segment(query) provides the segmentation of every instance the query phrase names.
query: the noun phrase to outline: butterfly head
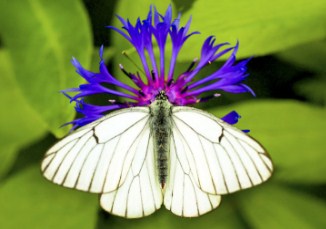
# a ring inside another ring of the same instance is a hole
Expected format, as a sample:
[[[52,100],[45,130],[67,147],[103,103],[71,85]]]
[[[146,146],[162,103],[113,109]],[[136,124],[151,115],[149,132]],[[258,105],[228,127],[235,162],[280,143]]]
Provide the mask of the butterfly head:
[[[155,97],[156,100],[168,100],[168,96],[167,96],[165,91],[164,90],[160,90],[162,91],[159,91],[157,95]]]

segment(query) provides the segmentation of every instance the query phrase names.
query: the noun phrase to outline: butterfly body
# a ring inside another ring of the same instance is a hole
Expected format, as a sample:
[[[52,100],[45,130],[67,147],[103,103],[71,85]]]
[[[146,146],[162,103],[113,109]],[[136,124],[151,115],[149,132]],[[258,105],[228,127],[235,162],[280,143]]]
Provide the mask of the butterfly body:
[[[265,181],[271,176],[273,169],[272,161],[264,148],[247,134],[224,122],[211,114],[194,108],[183,106],[173,106],[162,91],[148,107],[134,107],[118,110],[75,131],[50,148],[43,159],[41,167],[44,176],[53,182],[62,186],[100,194],[100,203],[103,209],[112,214],[128,218],[140,218],[151,214],[157,210],[163,205],[174,214],[185,217],[193,217],[203,215],[219,206],[221,199],[221,195],[231,193],[257,185]]]
[[[162,189],[164,188],[168,174],[169,166],[169,159],[170,143],[172,122],[171,121],[172,110],[172,105],[164,94],[160,94],[154,102],[149,106],[150,112],[150,118],[149,123],[152,135],[153,135],[154,149],[154,156],[156,159],[156,165],[158,172],[159,183],[161,184]]]

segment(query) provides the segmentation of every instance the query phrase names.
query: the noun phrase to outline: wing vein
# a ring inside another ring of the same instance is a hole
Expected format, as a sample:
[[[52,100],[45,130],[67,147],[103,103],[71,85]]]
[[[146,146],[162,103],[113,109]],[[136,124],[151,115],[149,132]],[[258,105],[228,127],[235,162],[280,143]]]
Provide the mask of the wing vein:
[[[260,152],[255,149],[252,145],[248,143],[243,141],[244,140],[237,138],[239,137],[233,136],[237,139],[239,139],[237,140],[243,144],[244,143],[245,143],[258,154],[261,159],[261,160],[266,168],[271,174],[272,172],[272,171],[266,163],[264,159],[261,158],[261,155],[266,156],[269,158],[265,152]]]
[[[141,187],[140,176],[138,180],[139,182],[139,187],[140,193],[140,197],[141,201],[140,199],[141,204],[142,208],[141,206],[142,210],[142,216],[146,215],[145,214],[144,210],[144,206],[142,194],[142,188]]]
[[[182,216],[184,216],[185,201],[185,199],[184,201],[185,195],[183,194],[182,203]],[[185,175],[183,172],[183,178],[182,193],[183,193],[184,193],[185,187]]]
[[[233,170],[235,174],[237,181],[238,184],[241,189],[241,186],[242,188],[241,183],[239,179],[239,175],[237,171],[233,161],[230,156],[226,148],[222,143],[221,145],[224,149],[226,153],[225,153],[227,156],[233,168]],[[224,137],[226,136],[223,133],[224,129],[223,128],[222,135]],[[222,138],[221,142],[221,144],[223,140]]]
[[[191,182],[190,182],[192,186],[194,194],[195,200],[196,198],[196,203],[197,215],[200,215],[199,211],[198,198],[197,194],[198,194],[196,191],[195,187],[193,182]],[[191,179],[188,175],[188,179],[191,181]]]
[[[89,151],[87,155],[84,159],[81,167],[78,174],[76,181],[74,185],[74,187],[75,189],[77,185],[78,185],[81,174],[86,162],[91,154],[91,153],[94,149],[95,148],[97,147],[96,143]]]
[[[196,161],[194,155],[194,154],[189,144],[186,140],[184,136],[178,128],[174,128],[178,131],[179,134],[182,138],[188,147],[188,148],[191,153],[192,158],[195,162]],[[196,162],[195,164],[196,170],[196,171],[198,175],[198,170]],[[201,188],[201,185],[199,177],[198,178],[198,183]],[[174,120],[172,118],[172,120],[174,124],[174,126],[177,126]],[[189,162],[188,158],[187,161]],[[190,170],[191,172],[191,167]]]
[[[62,181],[62,184],[64,184],[69,173],[71,169],[72,168],[75,161],[82,150],[79,150],[76,154],[76,155],[72,161],[68,170],[67,170],[65,175]],[[88,142],[91,137],[90,135],[85,142],[84,141],[83,146],[85,146],[87,142]],[[77,142],[81,140],[81,138],[79,138]]]
[[[146,128],[145,128],[148,123],[148,120],[144,125],[140,132],[139,131],[139,135],[134,139],[132,143],[128,149],[126,154],[124,158],[125,159],[127,158],[128,154],[130,151],[130,150],[137,140],[142,137],[142,135]],[[147,146],[146,152],[145,154],[145,158],[143,162],[142,161],[141,169],[138,171],[140,172],[143,167],[144,163],[146,159],[148,147],[148,144]],[[120,175],[118,186],[119,187],[121,180],[122,172]],[[131,168],[132,171],[132,166],[130,166],[127,171],[127,175],[129,172]],[[148,141],[149,143],[150,138],[149,136]],[[133,158],[134,159],[136,155],[134,155]],[[137,176],[139,174],[138,172]]]
[[[206,153],[204,153],[205,151],[202,141],[199,136],[197,136],[202,148],[202,152],[203,152],[205,158],[206,164],[208,167],[208,168],[210,175],[211,181],[213,185],[214,189],[214,192],[217,193],[217,191],[215,183],[213,179],[213,177],[210,164],[209,164]]]
[[[238,152],[235,148],[231,142],[231,141],[226,135],[225,137],[226,141],[228,141],[231,147],[232,147],[234,152],[237,156],[237,157],[241,163],[241,165],[246,173],[246,174],[249,179],[251,186],[253,186],[253,181],[252,181],[247,169],[244,165],[244,164]]]
[[[150,184],[150,188],[151,192],[154,205],[155,210],[156,209],[155,200],[154,193],[152,185],[152,181],[150,176],[148,172],[147,172],[147,176]],[[146,167],[147,171],[148,171],[149,171],[148,164],[149,163],[146,163]]]
[[[77,139],[78,139],[78,141],[85,135],[86,135],[90,132],[86,132],[85,134],[77,138],[71,140],[65,144],[55,151],[51,153],[45,155],[45,159],[46,158],[51,155],[55,154],[59,151],[64,147],[73,141]],[[68,134],[67,138],[69,136]]]
[[[56,155],[54,156],[53,156],[46,166],[44,168],[42,171],[43,173],[47,173],[46,172],[51,163],[53,162],[54,158],[56,158],[57,155]],[[50,154],[47,155],[51,156],[50,155],[58,153],[59,150],[60,150],[69,144],[73,141],[77,139],[72,139],[74,140],[70,141],[66,144],[61,147],[60,148],[58,151],[56,151]],[[76,143],[68,150],[70,151],[71,149]],[[77,142],[80,140],[75,141]],[[46,158],[49,156],[45,157]],[[52,178],[51,181],[53,178],[52,176]]]
[[[73,160],[72,161],[70,166],[66,173],[62,182],[62,184],[64,184],[67,178],[69,173],[70,173],[71,169],[73,166],[80,153],[82,152],[82,148],[84,147],[81,147],[81,148],[76,154]],[[83,146],[87,145],[85,144],[89,142],[88,141],[91,139],[92,135],[90,136],[89,137],[87,140],[86,139],[83,145]],[[78,142],[80,140],[79,138]]]
[[[185,172],[185,170],[182,165],[180,161],[180,159],[177,153],[176,154],[177,151],[175,139],[175,137],[173,133],[173,131],[171,134],[173,138],[174,148],[176,157],[184,173],[188,175],[189,174]],[[189,161],[187,157],[186,158],[189,165]],[[191,167],[189,170],[191,171]]]
[[[104,189],[106,185],[107,181],[107,177],[111,163],[115,153],[118,145],[119,145],[121,139],[121,135],[120,135],[116,137],[119,137],[118,141],[115,146],[113,152],[113,154],[110,160],[108,167],[106,169],[105,178],[102,186],[102,190],[101,193],[104,193]],[[112,208],[113,210],[113,206],[112,204]],[[106,145],[108,143],[107,141]]]
[[[259,176],[262,182],[264,180],[262,175],[260,171],[257,166],[256,162],[255,161],[247,150],[243,145],[244,143],[242,141],[238,141],[240,142],[240,145],[244,151],[245,153],[246,151],[246,153],[252,162],[257,172],[257,173]]]
[[[57,167],[55,172],[54,173],[53,177],[52,177],[51,181],[53,181],[55,178],[63,163],[67,156],[78,142],[81,140],[79,139],[78,139],[67,152],[62,159]],[[52,157],[55,158],[55,157],[56,156]],[[51,161],[52,163],[52,160]]]
[[[96,172],[96,168],[97,168],[99,164],[103,153],[104,147],[103,143],[102,145],[101,143],[101,152],[97,159],[96,166],[94,167],[94,171],[92,172],[91,181],[88,188],[88,190],[89,192],[91,188],[93,183],[94,176]]]
[[[214,151],[214,154],[217,160],[219,168],[220,168],[221,174],[223,178],[223,182],[226,189],[227,193],[229,193],[229,190],[225,177],[222,166],[221,165],[220,158],[219,160],[218,151],[217,153],[215,146],[214,148],[214,143],[212,143]]]
[[[258,153],[258,154],[261,159],[261,160],[269,172],[272,173],[272,171],[265,161],[262,157],[262,156],[266,156],[266,154],[264,154]]]

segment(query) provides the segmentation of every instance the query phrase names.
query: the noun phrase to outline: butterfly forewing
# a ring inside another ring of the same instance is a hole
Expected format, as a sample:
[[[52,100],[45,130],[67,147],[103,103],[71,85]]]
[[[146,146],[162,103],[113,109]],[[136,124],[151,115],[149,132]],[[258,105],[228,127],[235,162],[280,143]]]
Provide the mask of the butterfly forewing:
[[[145,150],[136,151],[130,149],[135,149],[140,133],[145,129],[149,129],[148,123],[149,115],[148,107],[138,107],[121,110],[114,112],[102,119],[88,125],[66,137],[51,148],[46,154],[41,166],[44,176],[55,183],[71,188],[98,193],[103,193],[113,191],[123,184],[131,165],[137,163],[132,159],[137,158],[144,158]],[[137,151],[137,157],[135,155]]]

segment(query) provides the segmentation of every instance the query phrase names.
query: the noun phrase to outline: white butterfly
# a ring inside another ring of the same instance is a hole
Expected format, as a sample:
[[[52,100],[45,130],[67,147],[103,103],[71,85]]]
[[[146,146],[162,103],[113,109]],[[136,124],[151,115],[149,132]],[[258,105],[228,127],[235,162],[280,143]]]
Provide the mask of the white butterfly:
[[[150,215],[163,205],[177,215],[187,217],[195,217],[206,213],[217,207],[221,200],[221,195],[230,193],[257,185],[268,179],[271,175],[273,166],[270,158],[262,146],[246,134],[208,113],[194,108],[182,106],[171,106],[163,92],[149,107],[137,107],[122,109],[114,112],[77,130],[53,146],[46,154],[42,164],[42,170],[46,178],[57,184],[67,187],[89,192],[101,194],[100,203],[103,209],[112,214],[129,218],[137,218]]]

